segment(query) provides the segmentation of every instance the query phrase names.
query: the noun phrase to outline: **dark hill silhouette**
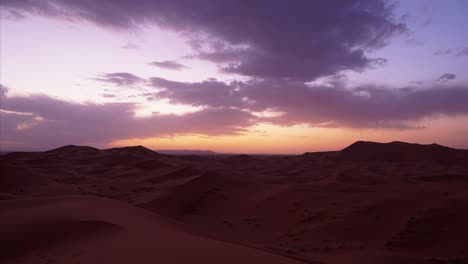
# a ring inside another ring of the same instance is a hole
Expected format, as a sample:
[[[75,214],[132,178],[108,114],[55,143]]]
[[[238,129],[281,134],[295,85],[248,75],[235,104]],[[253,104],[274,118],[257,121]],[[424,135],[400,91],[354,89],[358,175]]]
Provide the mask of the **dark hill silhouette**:
[[[101,150],[92,147],[86,146],[67,145],[47,151],[43,153],[52,154],[98,154],[123,155],[150,156],[148,157],[154,156],[159,154],[154,151],[140,145],[138,146],[129,146],[125,147],[113,148]]]
[[[104,156],[101,162],[107,166],[113,167],[117,166],[134,167],[138,168],[141,170],[149,171],[160,168],[168,167],[169,165],[165,163],[160,160],[164,155],[162,155],[145,147],[141,146],[130,146],[128,147],[114,148],[102,150]]]
[[[358,141],[340,151],[340,156],[343,160],[356,161],[393,162],[431,162],[447,164],[462,163],[468,163],[468,150],[463,150],[455,149],[435,144],[424,145],[420,144],[414,144],[396,141],[388,143],[383,143],[360,141]]]
[[[136,146],[130,146],[126,147],[114,148],[103,150],[106,152],[116,154],[131,154],[141,156],[157,156],[160,154],[156,152],[140,145]]]
[[[79,153],[86,154],[93,154],[99,152],[99,149],[93,148],[94,147],[85,146],[68,145],[64,146],[47,151],[44,153],[53,154],[70,154],[75,153],[75,154]]]
[[[238,154],[240,155],[231,156],[226,158],[224,161],[228,163],[240,163],[249,162],[255,160],[255,157],[251,156],[252,155],[242,154]]]

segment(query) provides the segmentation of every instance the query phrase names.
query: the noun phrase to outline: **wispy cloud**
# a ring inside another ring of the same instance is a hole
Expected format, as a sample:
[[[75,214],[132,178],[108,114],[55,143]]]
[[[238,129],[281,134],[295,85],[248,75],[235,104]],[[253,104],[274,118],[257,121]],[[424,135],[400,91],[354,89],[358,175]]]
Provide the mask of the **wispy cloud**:
[[[190,68],[176,61],[155,61],[150,63],[150,65],[151,65],[162,68],[172,70],[181,70]]]
[[[459,56],[468,56],[468,47],[466,47],[462,49],[456,54]]]
[[[452,73],[445,73],[441,75],[437,80],[440,82],[446,82],[452,80],[454,80],[456,77],[456,75]]]
[[[413,38],[412,38],[405,40],[405,43],[411,46],[415,46],[417,47],[424,46],[424,42],[421,41]]]
[[[99,75],[96,77],[90,78],[90,79],[118,86],[130,86],[138,84],[143,82],[145,80],[133,74],[125,72],[117,72],[115,73],[103,73]]]
[[[0,85],[0,98],[6,96],[8,92],[8,88],[5,86],[1,84]]]
[[[140,48],[140,46],[136,44],[132,43],[128,43],[120,47],[123,49],[130,50],[136,50]]]
[[[434,55],[438,55],[436,56],[443,55],[449,55],[453,53],[453,50],[451,49],[438,49],[440,50],[436,50],[434,53]]]

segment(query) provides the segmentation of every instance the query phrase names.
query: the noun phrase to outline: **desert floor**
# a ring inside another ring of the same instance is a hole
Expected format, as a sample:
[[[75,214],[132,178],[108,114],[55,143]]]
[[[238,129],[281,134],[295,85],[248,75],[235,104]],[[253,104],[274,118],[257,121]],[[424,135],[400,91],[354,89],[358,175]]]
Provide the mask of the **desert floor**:
[[[437,145],[420,145],[397,142],[387,143],[357,142],[341,151],[303,154],[296,156],[226,155],[176,156],[159,154],[141,146],[101,150],[89,147],[68,146],[44,152],[11,153],[0,156],[0,263],[363,263],[468,263],[468,151],[452,149]]]

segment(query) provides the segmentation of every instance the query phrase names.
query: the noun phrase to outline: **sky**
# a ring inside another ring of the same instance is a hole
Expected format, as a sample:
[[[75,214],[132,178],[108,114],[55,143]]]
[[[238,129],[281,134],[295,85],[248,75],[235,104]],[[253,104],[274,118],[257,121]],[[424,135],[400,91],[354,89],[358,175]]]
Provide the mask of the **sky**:
[[[0,7],[0,150],[45,150],[69,144],[93,146],[103,148],[131,145],[142,145],[154,149],[196,149],[235,153],[272,153],[297,154],[309,151],[338,150],[358,140],[386,142],[402,141],[426,144],[437,143],[456,148],[468,148],[468,0],[416,0],[394,1],[366,0],[307,1],[255,0],[205,0],[195,1],[173,0],[1,0]]]

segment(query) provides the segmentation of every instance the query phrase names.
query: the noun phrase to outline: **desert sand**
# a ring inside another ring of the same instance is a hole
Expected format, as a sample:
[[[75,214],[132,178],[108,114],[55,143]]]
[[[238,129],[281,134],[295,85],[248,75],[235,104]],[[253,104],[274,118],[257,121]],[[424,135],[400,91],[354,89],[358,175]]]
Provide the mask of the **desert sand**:
[[[296,156],[229,155],[196,155],[174,156],[157,153],[141,146],[100,150],[82,146],[67,146],[44,152],[17,152],[0,156],[0,262],[7,263],[468,263],[468,151],[453,149],[435,144],[423,145],[395,142],[387,143],[357,142],[342,150],[334,152],[308,153]]]

